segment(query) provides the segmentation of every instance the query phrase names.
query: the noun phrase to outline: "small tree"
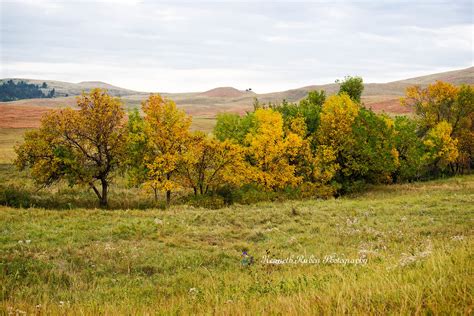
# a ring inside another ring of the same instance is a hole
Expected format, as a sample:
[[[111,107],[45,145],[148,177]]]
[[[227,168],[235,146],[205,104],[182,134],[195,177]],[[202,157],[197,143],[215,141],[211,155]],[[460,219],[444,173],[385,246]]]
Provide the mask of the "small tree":
[[[402,104],[406,105],[414,109],[419,128],[420,135],[426,137],[431,133],[439,134],[441,130],[446,131],[446,126],[438,125],[444,122],[450,124],[450,137],[457,140],[458,153],[456,161],[450,162],[451,172],[459,172],[465,168],[469,169],[473,165],[474,149],[474,108],[474,90],[471,86],[465,85],[458,87],[438,80],[435,84],[428,85],[425,89],[418,86],[411,87],[407,89],[405,98],[402,98]],[[431,132],[436,127],[437,131]]]
[[[227,140],[231,140],[242,145],[248,132],[255,126],[255,118],[253,113],[248,113],[242,117],[237,114],[233,113],[222,113],[217,115],[217,121],[213,131],[213,133],[217,139],[222,141]]]
[[[69,108],[52,111],[42,118],[40,129],[26,133],[24,143],[14,149],[17,153],[16,164],[20,169],[30,167],[36,183],[43,185],[50,185],[60,180],[66,180],[71,185],[80,184],[89,186],[97,196],[101,207],[108,207],[108,191],[113,172],[118,166],[124,154],[125,142],[125,130],[123,126],[124,114],[122,102],[117,98],[112,97],[103,90],[95,89],[88,94],[84,94],[77,99],[78,111]]]
[[[298,154],[299,149],[302,145],[302,138],[293,133],[284,134],[283,125],[283,120],[281,114],[271,109],[259,109],[255,112],[256,126],[253,131],[248,134],[245,141],[248,146],[248,152],[247,157],[253,166],[253,176],[256,182],[267,189],[280,189],[290,185],[295,185],[301,182],[302,178],[295,176],[295,166],[290,164],[290,159]]]
[[[244,149],[239,145],[227,140],[221,142],[214,138],[208,137],[202,133],[194,133],[181,162],[179,170],[182,184],[185,186],[193,189],[195,195],[208,193],[216,190],[225,185],[242,185],[248,179],[248,167],[244,160]]]
[[[424,141],[424,144],[428,150],[424,158],[431,162],[435,172],[444,171],[449,164],[455,162],[458,157],[459,153],[457,146],[459,140],[451,138],[452,129],[451,125],[447,121],[442,121],[429,130]]]
[[[362,102],[361,101],[361,96],[364,89],[363,80],[361,77],[357,77],[346,76],[342,82],[336,79],[336,83],[340,83],[339,95],[346,93],[352,100],[358,103]]]
[[[177,109],[175,103],[171,100],[163,99],[159,94],[152,95],[142,104],[142,108],[145,114],[145,133],[147,140],[147,150],[144,159],[145,165],[147,169],[147,178],[145,185],[157,188],[166,193],[166,202],[169,207],[171,199],[171,192],[180,186],[179,182],[173,177],[176,173],[186,145],[189,140],[189,129],[191,122],[191,118],[186,116],[185,112]]]
[[[320,125],[316,135],[317,139],[316,162],[318,167],[316,168],[314,177],[323,183],[329,182],[336,176],[337,172],[343,168],[344,158],[343,152],[347,148],[351,148],[355,143],[355,139],[352,131],[353,125],[359,113],[359,107],[345,92],[344,94],[331,96],[324,103],[320,117]]]
[[[423,157],[425,149],[422,139],[417,134],[417,126],[416,121],[405,116],[397,116],[394,125],[395,133],[394,137],[397,150],[399,154],[399,166],[393,175],[394,181],[408,181],[420,179],[423,175],[425,166]]]

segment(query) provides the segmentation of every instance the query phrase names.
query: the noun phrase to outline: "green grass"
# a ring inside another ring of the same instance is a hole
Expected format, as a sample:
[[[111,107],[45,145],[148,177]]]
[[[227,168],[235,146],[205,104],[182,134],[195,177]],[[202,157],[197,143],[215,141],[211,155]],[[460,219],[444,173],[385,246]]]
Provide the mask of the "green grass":
[[[362,195],[337,199],[262,203],[250,206],[234,206],[218,210],[209,210],[176,205],[168,210],[112,210],[84,209],[60,210],[0,208],[0,284],[2,304],[0,308],[4,313],[20,311],[47,314],[183,314],[253,315],[266,314],[290,315],[311,314],[400,314],[473,314],[473,254],[474,176],[463,176],[442,180],[413,184],[376,187]],[[322,258],[331,254],[347,258],[367,257],[367,265],[308,264],[268,265],[260,262],[267,251],[272,258],[299,256]],[[254,257],[256,262],[249,266],[241,266],[241,254],[244,249]],[[1,172],[14,172],[7,168]]]

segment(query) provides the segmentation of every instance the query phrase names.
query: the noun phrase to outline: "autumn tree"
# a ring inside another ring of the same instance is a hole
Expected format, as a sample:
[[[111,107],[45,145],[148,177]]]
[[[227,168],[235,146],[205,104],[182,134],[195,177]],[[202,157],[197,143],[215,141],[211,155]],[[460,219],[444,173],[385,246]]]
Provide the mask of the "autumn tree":
[[[60,180],[65,180],[71,185],[80,184],[89,186],[97,196],[101,207],[108,207],[108,191],[113,173],[123,158],[126,138],[123,125],[124,117],[123,105],[120,99],[112,97],[103,90],[95,89],[88,94],[84,94],[77,99],[78,111],[69,108],[51,111],[42,118],[40,129],[25,133],[24,143],[14,149],[17,153],[16,164],[20,169],[30,168],[37,184],[50,185]]]
[[[185,147],[189,139],[189,129],[191,122],[191,118],[186,116],[185,112],[177,109],[176,105],[172,100],[164,99],[159,95],[150,95],[150,97],[142,103],[142,108],[145,115],[145,133],[147,140],[147,150],[144,158],[144,162],[147,169],[147,178],[145,185],[162,191],[166,193],[166,202],[169,206],[171,199],[171,192],[180,187],[179,181],[174,178],[177,172],[180,161],[182,158]]]
[[[457,146],[459,140],[451,138],[452,130],[452,126],[448,122],[442,121],[429,130],[425,138],[424,143],[427,149],[427,152],[425,157],[433,166],[433,173],[440,171],[444,171],[448,166],[451,163],[455,162],[458,157],[459,153]]]
[[[301,137],[293,133],[284,134],[283,125],[283,120],[281,114],[271,109],[259,109],[254,113],[256,120],[256,126],[246,137],[245,142],[248,147],[247,157],[253,167],[253,177],[256,182],[267,189],[280,189],[285,187],[298,184],[302,178],[295,176],[295,166],[290,164],[290,159],[298,154],[298,149],[301,145],[302,141]]]
[[[229,140],[220,141],[201,132],[197,132],[192,135],[183,156],[179,166],[179,173],[183,186],[191,188],[195,195],[207,194],[220,188],[225,185],[240,186],[246,182],[248,178],[248,168],[247,164],[244,160],[244,149],[239,145]]]
[[[464,85],[459,88],[449,83],[438,81],[436,83],[429,85],[425,88],[417,86],[411,87],[407,89],[406,94],[401,103],[414,109],[419,126],[420,137],[427,137],[431,130],[437,126],[438,130],[432,133],[440,133],[441,129],[446,130],[446,124],[442,124],[443,129],[437,125],[444,122],[450,125],[450,137],[457,140],[458,153],[456,161],[452,162],[451,171],[459,170],[465,167],[471,168],[473,159],[474,149],[472,140],[474,135],[474,89],[470,86]]]
[[[340,170],[344,167],[343,162],[343,157],[344,149],[349,148],[354,145],[355,141],[352,132],[352,126],[358,115],[359,111],[359,106],[346,94],[330,96],[323,105],[321,115],[319,128],[316,135],[318,144],[316,155],[317,166],[314,177],[323,183],[327,183],[333,179]]]

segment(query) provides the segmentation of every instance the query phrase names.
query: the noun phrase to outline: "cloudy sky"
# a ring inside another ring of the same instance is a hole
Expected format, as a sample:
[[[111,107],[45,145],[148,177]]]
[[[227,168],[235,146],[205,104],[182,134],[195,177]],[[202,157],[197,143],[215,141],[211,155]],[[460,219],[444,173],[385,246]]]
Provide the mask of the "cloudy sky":
[[[220,86],[233,86],[239,89],[252,88],[257,92],[278,91],[313,84],[328,83],[349,74],[362,76],[366,82],[384,82],[436,72],[473,66],[473,1],[363,1],[305,1],[301,2],[267,1],[131,1],[45,1],[39,0],[21,1],[1,0],[0,39],[0,78],[13,77],[59,80],[72,82],[89,81],[102,81],[134,90],[168,92],[201,91]]]

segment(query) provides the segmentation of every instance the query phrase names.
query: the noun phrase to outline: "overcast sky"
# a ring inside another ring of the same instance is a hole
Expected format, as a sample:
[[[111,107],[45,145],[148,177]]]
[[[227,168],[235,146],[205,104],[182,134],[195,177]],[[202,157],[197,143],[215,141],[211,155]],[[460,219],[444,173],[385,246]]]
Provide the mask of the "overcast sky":
[[[442,71],[469,67],[473,65],[473,1],[316,1],[294,2],[272,1],[190,1],[186,2],[140,1],[44,1],[40,0],[20,1],[1,1],[1,61],[0,78],[12,77],[46,79],[74,82],[85,81],[102,81],[134,90],[168,92],[201,91],[220,86],[232,86],[239,89],[252,88],[257,92],[279,91],[313,84],[328,83],[347,75],[361,75],[365,82],[384,82]]]

